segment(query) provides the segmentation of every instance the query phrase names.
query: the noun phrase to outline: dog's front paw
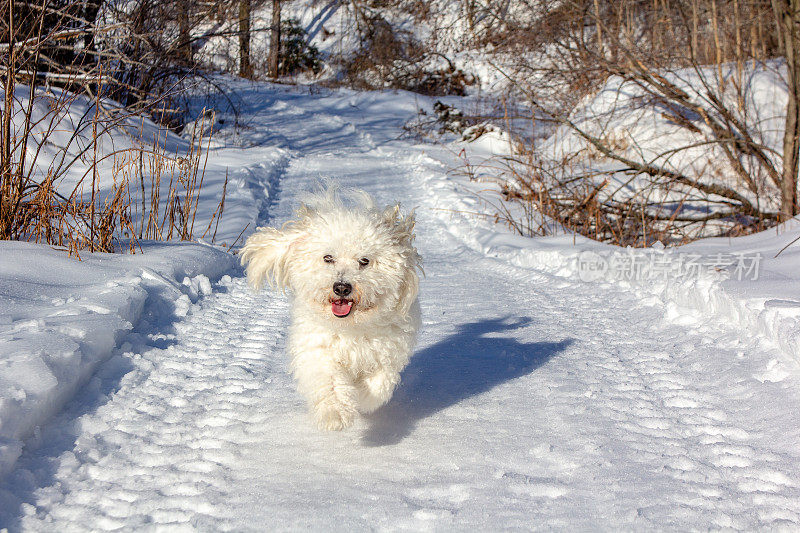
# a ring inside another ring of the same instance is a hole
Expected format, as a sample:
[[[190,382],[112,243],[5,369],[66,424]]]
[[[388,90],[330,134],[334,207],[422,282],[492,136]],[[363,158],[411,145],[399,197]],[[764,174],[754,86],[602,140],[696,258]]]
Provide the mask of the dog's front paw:
[[[359,385],[359,410],[364,413],[369,413],[373,412],[389,401],[400,379],[398,373],[381,370],[363,379]]]
[[[317,405],[315,409],[315,419],[319,429],[327,431],[338,431],[351,426],[354,420],[354,412],[345,408],[344,406],[331,402],[326,401]]]

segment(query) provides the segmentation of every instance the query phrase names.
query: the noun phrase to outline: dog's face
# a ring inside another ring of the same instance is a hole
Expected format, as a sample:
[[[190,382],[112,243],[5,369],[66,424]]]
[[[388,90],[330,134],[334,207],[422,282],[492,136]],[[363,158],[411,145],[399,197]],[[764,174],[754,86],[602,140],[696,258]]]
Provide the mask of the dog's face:
[[[413,246],[413,214],[403,217],[396,205],[379,211],[366,199],[367,205],[355,208],[343,206],[337,196],[328,194],[309,205],[305,204],[297,211],[297,218],[282,229],[264,228],[249,238],[242,251],[242,262],[247,264],[248,281],[258,289],[265,279],[281,287],[291,289],[298,304],[313,312],[319,319],[332,321],[333,325],[358,324],[397,320],[398,314],[405,316],[417,295],[420,258]]]
[[[416,282],[409,279],[409,270],[414,273],[414,265],[408,262],[412,252],[390,220],[381,220],[378,225],[370,217],[349,214],[345,216],[319,217],[312,221],[305,236],[296,241],[290,262],[291,287],[296,297],[323,316],[339,319],[351,318],[358,322],[368,320],[370,316],[390,312],[399,305],[404,294],[411,288],[406,285]]]

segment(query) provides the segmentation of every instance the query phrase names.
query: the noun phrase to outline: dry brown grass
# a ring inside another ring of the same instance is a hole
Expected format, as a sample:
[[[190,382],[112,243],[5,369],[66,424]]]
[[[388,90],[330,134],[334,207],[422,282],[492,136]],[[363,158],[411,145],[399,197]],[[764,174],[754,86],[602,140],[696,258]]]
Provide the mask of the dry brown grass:
[[[28,167],[21,159],[26,150],[10,151],[11,160],[5,167],[10,169],[0,183],[0,238],[50,244],[68,250],[70,254],[78,256],[81,251],[102,252],[136,251],[141,240],[194,240],[198,206],[204,180],[211,134],[204,134],[206,127],[196,128],[200,133],[191,139],[188,154],[167,153],[156,138],[150,146],[139,146],[101,155],[98,146],[100,135],[113,129],[113,125],[96,116],[93,120],[91,144],[82,151],[80,157],[91,162],[87,170],[68,193],[60,190],[66,170],[77,162],[78,158],[59,160],[51,164],[44,179],[35,179],[34,166]],[[216,218],[217,226],[224,207],[227,180],[217,209],[205,228],[204,236],[210,232]],[[100,176],[100,164],[107,159],[112,159],[110,175]],[[62,112],[72,101],[67,99],[51,106],[52,113]],[[27,113],[24,132],[31,132],[31,114]],[[48,141],[47,136],[35,140],[39,148]],[[207,118],[213,124],[213,115]]]
[[[602,172],[586,173],[584,166],[576,167],[574,159],[566,158],[557,162],[540,160],[537,151],[529,146],[510,155],[496,155],[477,164],[472,163],[464,149],[458,155],[460,165],[451,171],[477,183],[487,183],[486,187],[475,192],[482,205],[482,211],[469,214],[490,219],[523,236],[545,236],[568,232],[620,246],[647,247],[658,241],[668,245],[680,245],[708,235],[738,236],[769,228],[771,221],[746,219],[741,225],[726,219],[723,225],[714,214],[699,219],[682,217],[684,204],[698,200],[687,193],[677,199],[663,201],[663,192],[678,192],[663,189],[663,184],[654,180],[650,186],[643,186],[634,194],[620,194],[621,185]]]

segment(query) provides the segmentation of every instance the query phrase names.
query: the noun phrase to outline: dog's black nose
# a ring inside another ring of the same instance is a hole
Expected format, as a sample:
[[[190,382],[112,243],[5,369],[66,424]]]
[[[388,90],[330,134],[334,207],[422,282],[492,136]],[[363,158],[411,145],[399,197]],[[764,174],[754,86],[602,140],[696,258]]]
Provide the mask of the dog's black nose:
[[[349,283],[339,282],[335,282],[333,285],[333,291],[337,296],[344,297],[348,296],[352,291],[352,287]]]

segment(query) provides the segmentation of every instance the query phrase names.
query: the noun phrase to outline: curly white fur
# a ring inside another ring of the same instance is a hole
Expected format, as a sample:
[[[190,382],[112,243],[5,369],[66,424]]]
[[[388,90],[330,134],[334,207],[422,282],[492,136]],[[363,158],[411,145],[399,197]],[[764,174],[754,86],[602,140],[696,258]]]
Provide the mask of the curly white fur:
[[[289,344],[292,370],[300,391],[306,398],[318,426],[323,429],[338,430],[350,426],[358,412],[367,413],[374,411],[390,399],[410,358],[420,323],[420,313],[417,297],[421,259],[413,245],[414,214],[402,215],[398,204],[379,210],[366,192],[353,190],[347,192],[347,204],[338,188],[329,185],[327,189],[307,197],[296,211],[295,218],[280,228],[262,227],[248,239],[240,255],[245,265],[249,284],[258,291],[267,280],[271,287],[290,290],[293,300]],[[341,287],[352,288],[345,298],[333,292],[335,282]]]

